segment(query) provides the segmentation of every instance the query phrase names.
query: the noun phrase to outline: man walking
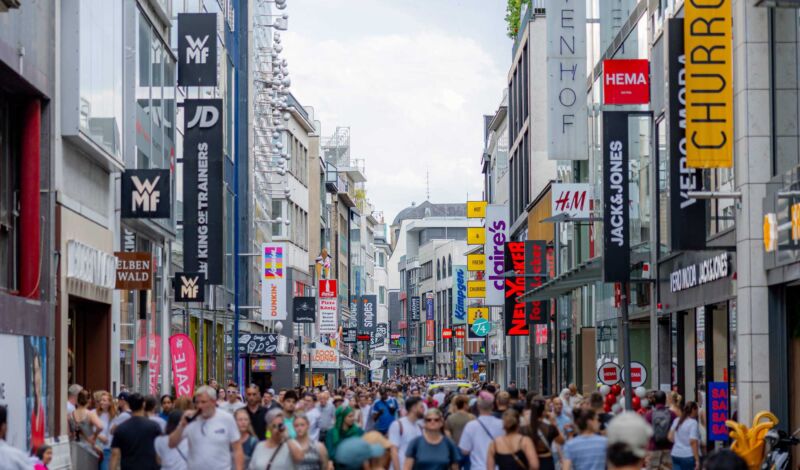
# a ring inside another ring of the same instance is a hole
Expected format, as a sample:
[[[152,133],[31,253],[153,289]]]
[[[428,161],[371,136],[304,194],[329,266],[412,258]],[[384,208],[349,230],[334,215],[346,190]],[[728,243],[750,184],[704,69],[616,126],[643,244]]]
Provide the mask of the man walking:
[[[238,387],[235,383],[229,383],[227,388],[226,395],[226,402],[222,404],[219,408],[227,412],[232,415],[239,409],[244,407],[245,405],[240,399]]]
[[[7,415],[8,411],[6,405],[0,406],[0,470],[27,470],[32,467],[27,457],[24,452],[8,444],[5,440],[8,428],[7,423]]]
[[[669,438],[669,433],[673,422],[677,417],[670,409],[666,407],[666,393],[660,390],[655,392],[654,397],[655,404],[654,408],[647,413],[645,417],[646,421],[652,426],[653,434],[650,440],[648,448],[649,454],[648,465],[648,469],[655,470],[665,470],[673,468],[670,453],[672,447],[672,443]]]
[[[318,394],[318,401],[319,417],[318,421],[319,433],[319,439],[321,442],[325,442],[327,432],[332,429],[335,423],[335,406],[330,401],[330,394],[326,390]]]
[[[150,469],[157,470],[159,467],[153,441],[161,434],[161,429],[157,423],[146,417],[144,405],[144,397],[137,392],[128,396],[127,401],[130,408],[130,417],[118,426],[114,432],[111,446],[112,450],[109,470],[146,470]]]
[[[395,470],[403,470],[407,450],[410,443],[417,437],[422,436],[422,424],[420,421],[423,417],[425,411],[421,397],[412,397],[406,400],[406,416],[393,422],[390,426],[388,432],[388,439],[393,444],[392,453],[392,465]]]
[[[73,384],[68,387],[68,394],[66,406],[67,410],[67,416],[71,415],[75,410],[77,401],[77,397],[80,392],[84,388],[78,384]]]
[[[505,434],[502,420],[493,416],[493,402],[491,394],[487,392],[481,392],[477,402],[478,418],[466,424],[460,438],[459,446],[463,454],[470,456],[470,467],[473,469],[484,469],[487,467],[486,463],[489,446],[493,440]]]
[[[398,407],[397,401],[392,397],[390,397],[387,389],[384,387],[380,389],[380,400],[376,401],[372,406],[370,412],[374,421],[374,430],[386,435],[391,425],[396,418]]]
[[[232,466],[232,459],[235,470],[243,470],[244,458],[239,432],[235,419],[228,413],[216,408],[216,392],[211,386],[200,386],[194,396],[197,410],[185,412],[179,425],[169,436],[169,448],[176,448],[183,439],[187,439],[189,444],[189,454],[187,458],[187,468],[202,470],[230,470]]]
[[[250,384],[246,390],[246,396],[247,402],[246,409],[256,436],[258,440],[262,441],[266,439],[266,428],[265,417],[268,410],[260,404],[260,391],[258,385]]]

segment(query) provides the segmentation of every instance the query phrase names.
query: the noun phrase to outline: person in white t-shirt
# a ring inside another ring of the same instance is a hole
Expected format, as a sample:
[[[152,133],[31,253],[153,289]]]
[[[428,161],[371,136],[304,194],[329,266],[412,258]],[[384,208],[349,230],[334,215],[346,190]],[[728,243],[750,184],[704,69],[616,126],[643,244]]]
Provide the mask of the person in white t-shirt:
[[[698,468],[699,461],[699,443],[700,439],[698,422],[699,408],[696,402],[688,401],[684,407],[681,418],[673,420],[669,435],[669,439],[674,443],[670,452],[673,468],[678,469],[693,469]]]
[[[407,399],[405,404],[407,412],[406,416],[394,421],[390,426],[388,432],[388,439],[393,444],[392,453],[392,466],[394,470],[402,470],[405,461],[407,448],[414,439],[422,435],[423,425],[421,421],[425,412],[424,404],[420,397],[412,397]]]
[[[232,466],[231,460],[236,470],[243,470],[244,458],[242,447],[239,441],[240,435],[236,422],[232,415],[216,408],[216,392],[211,386],[200,386],[194,396],[197,410],[184,413],[179,426],[169,435],[169,448],[177,448],[183,439],[189,442],[188,469],[230,470]]]
[[[233,416],[238,409],[245,407],[245,405],[242,401],[239,394],[238,387],[233,383],[228,385],[226,393],[226,401],[223,403],[218,405],[219,409],[221,409],[227,412]]]
[[[459,447],[464,454],[470,456],[470,464],[471,468],[480,469],[485,469],[489,446],[493,440],[505,434],[502,420],[493,416],[493,401],[491,395],[487,392],[482,392],[477,401],[477,407],[479,414],[478,418],[467,423],[461,435]]]

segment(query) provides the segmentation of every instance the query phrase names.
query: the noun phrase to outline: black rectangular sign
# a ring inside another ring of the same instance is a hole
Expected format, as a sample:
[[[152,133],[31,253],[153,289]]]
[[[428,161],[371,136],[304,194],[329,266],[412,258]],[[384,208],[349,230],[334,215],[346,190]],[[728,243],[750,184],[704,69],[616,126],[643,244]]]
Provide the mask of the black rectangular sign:
[[[378,323],[376,329],[375,334],[371,337],[371,341],[370,346],[373,348],[379,348],[384,346],[387,338],[389,337],[388,327],[388,323]]]
[[[603,261],[603,281],[608,282],[627,282],[630,277],[630,235],[629,212],[629,157],[628,120],[629,112],[603,112],[603,240],[604,244]]]
[[[542,240],[530,240],[525,242],[525,290],[528,291],[539,287],[547,281],[548,274],[547,263],[547,242]],[[549,301],[532,301],[526,303],[526,312],[529,324],[547,324],[549,316]]]
[[[359,298],[359,315],[358,334],[368,334],[371,338],[375,336],[377,325],[377,295],[365,295]]]
[[[241,354],[248,354],[259,355],[257,354],[270,355],[278,353],[278,334],[268,334],[240,333],[238,344],[238,352]],[[230,335],[226,333],[226,344],[229,344]]]
[[[141,170],[125,170],[121,176],[121,218],[170,218],[171,188],[170,171],[166,169],[143,169]]]
[[[343,328],[342,333],[343,339],[343,343],[348,344],[355,344],[357,341],[357,328],[347,327],[349,328]]]
[[[203,274],[198,272],[190,273],[185,272],[183,273],[175,273],[174,282],[174,302],[204,302],[205,282]]]
[[[179,13],[178,18],[178,54],[179,58],[178,71],[178,86],[217,86],[217,13]]]
[[[703,184],[702,169],[688,168],[686,164],[686,65],[684,50],[684,18],[675,18],[668,21],[669,69],[669,145],[670,245],[673,251],[688,250],[700,250],[705,248],[706,242],[705,220],[706,214],[706,201],[688,197],[688,191],[702,191]]]
[[[184,236],[184,265],[187,270],[193,272],[197,271],[205,274],[208,285],[218,285],[223,283],[224,258],[223,220],[223,141],[222,128],[223,114],[222,99],[187,99],[185,103],[184,122],[185,129],[183,167],[183,183],[184,205],[183,214]]]
[[[409,322],[420,322],[420,298],[417,296],[411,296],[409,299]]]
[[[294,297],[293,302],[293,321],[296,323],[315,323],[316,319],[316,297]]]

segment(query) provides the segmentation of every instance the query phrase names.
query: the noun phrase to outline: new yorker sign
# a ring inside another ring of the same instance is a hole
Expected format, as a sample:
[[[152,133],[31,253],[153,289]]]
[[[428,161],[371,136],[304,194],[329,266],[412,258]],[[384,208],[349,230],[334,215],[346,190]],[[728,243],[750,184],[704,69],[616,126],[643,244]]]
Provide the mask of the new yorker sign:
[[[728,253],[723,253],[711,258],[684,267],[671,272],[670,275],[670,289],[673,293],[698,286],[730,276],[729,261],[729,257]]]

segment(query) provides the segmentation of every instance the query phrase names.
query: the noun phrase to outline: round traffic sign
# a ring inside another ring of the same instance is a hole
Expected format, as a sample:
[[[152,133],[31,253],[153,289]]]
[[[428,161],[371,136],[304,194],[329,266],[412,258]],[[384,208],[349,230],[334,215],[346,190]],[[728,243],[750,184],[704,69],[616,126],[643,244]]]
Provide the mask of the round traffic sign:
[[[481,337],[485,337],[489,333],[491,325],[487,319],[481,318],[477,318],[474,322],[472,326],[472,330],[477,336]]]

